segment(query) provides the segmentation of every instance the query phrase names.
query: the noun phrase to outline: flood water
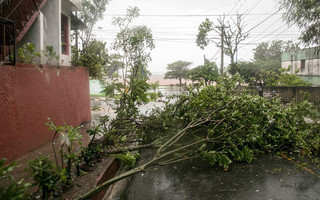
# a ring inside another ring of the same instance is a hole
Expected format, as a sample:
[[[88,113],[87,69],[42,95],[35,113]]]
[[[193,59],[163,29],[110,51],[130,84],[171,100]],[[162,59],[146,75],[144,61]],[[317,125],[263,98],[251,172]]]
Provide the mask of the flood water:
[[[185,162],[162,167],[156,166],[151,168],[144,173],[135,174],[132,179],[127,189],[124,193],[124,200],[213,200],[217,199],[222,200],[308,200],[316,200],[320,199],[320,178],[306,170],[300,168],[286,159],[273,154],[262,155],[251,163],[233,163],[227,172],[219,167],[211,167],[205,164],[198,162]],[[151,156],[150,152],[143,151],[141,162]],[[315,174],[319,174],[320,170],[316,168],[312,169]]]

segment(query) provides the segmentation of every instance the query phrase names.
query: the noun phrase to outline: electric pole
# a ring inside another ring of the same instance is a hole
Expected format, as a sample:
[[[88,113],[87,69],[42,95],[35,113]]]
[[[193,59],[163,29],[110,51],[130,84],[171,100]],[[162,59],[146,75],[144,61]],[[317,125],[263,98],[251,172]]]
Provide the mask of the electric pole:
[[[221,28],[221,61],[220,72],[222,76],[223,74],[224,58],[224,24]]]
[[[220,33],[221,37],[221,47],[220,45],[221,51],[221,59],[220,72],[221,76],[223,74],[224,60],[224,29],[226,28],[230,28],[228,27],[223,25],[220,27],[215,27],[221,30],[221,35]]]

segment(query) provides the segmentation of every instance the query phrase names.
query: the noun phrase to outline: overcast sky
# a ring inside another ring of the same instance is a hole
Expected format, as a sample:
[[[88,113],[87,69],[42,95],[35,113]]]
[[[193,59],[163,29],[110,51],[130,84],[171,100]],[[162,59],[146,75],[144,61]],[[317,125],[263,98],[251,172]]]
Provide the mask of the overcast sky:
[[[282,14],[285,10],[279,10],[278,0],[194,0],[112,0],[107,6],[103,21],[98,22],[94,30],[94,37],[100,40],[106,41],[109,50],[119,28],[111,25],[112,18],[116,16],[123,16],[129,6],[137,6],[140,10],[140,17],[134,20],[134,25],[145,25],[151,28],[156,48],[151,52],[152,60],[147,68],[154,74],[165,73],[167,65],[178,60],[193,62],[191,68],[203,64],[203,56],[215,62],[220,66],[220,55],[219,48],[212,43],[203,51],[195,43],[199,24],[207,18],[216,23],[219,16],[225,15],[227,20],[232,16],[234,17],[236,13],[243,14],[244,18],[243,21],[246,26],[245,31],[251,30],[248,38],[240,45],[237,58],[240,60],[249,60],[253,58],[252,48],[253,50],[258,43],[277,39],[286,40],[297,39],[300,33],[297,28],[293,26],[289,27],[286,23],[282,21]],[[225,56],[225,67],[229,64],[230,57]],[[219,37],[215,33],[212,37]]]

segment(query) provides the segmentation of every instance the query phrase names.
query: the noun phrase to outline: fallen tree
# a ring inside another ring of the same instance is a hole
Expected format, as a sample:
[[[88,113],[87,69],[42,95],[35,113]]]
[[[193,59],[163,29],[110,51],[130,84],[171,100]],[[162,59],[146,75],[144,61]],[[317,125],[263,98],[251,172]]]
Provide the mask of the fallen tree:
[[[140,148],[151,147],[157,148],[153,158],[143,164],[107,181],[86,194],[82,195],[79,199],[87,199],[112,184],[122,179],[142,171],[153,165],[166,165],[185,160],[198,158],[212,165],[218,165],[227,170],[231,162],[251,162],[255,155],[266,152],[281,150],[296,151],[309,155],[320,150],[319,126],[315,124],[309,124],[304,121],[304,116],[315,117],[310,103],[306,102],[297,103],[293,102],[285,107],[278,98],[266,99],[250,92],[235,92],[236,87],[240,80],[237,75],[231,78],[220,77],[217,86],[207,86],[203,88],[189,88],[185,93],[171,97],[177,100],[173,103],[167,102],[165,108],[153,110],[148,117],[141,117],[139,125],[135,126],[135,136],[140,146],[134,148],[126,147],[112,150],[108,153],[136,150]],[[121,135],[115,127],[111,127],[111,133]],[[128,124],[132,128],[135,123],[129,120]],[[120,128],[125,129],[126,123]]]

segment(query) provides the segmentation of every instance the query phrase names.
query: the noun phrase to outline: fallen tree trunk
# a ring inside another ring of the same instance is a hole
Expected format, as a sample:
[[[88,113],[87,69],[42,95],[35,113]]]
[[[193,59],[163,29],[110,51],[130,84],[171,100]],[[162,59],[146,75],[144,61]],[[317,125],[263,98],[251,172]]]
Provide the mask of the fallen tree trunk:
[[[180,138],[186,134],[188,129],[193,128],[204,123],[204,122],[209,121],[210,117],[208,116],[207,118],[199,120],[192,121],[187,127],[180,131],[176,134],[170,139],[162,145],[161,144],[157,152],[151,160],[144,164],[126,172],[103,183],[87,193],[79,197],[78,200],[89,199],[96,194],[109,186],[114,183],[123,179],[127,177],[143,171],[149,167],[153,165],[159,165],[168,164],[192,158],[195,157],[182,157],[186,155],[184,153],[180,156],[174,156],[174,158],[167,158],[169,157],[174,155],[179,152],[195,146],[207,141],[207,138],[202,139],[194,141],[180,147],[171,149],[172,150],[164,151],[176,143]],[[150,145],[145,145],[134,147],[129,147],[125,149],[129,150],[145,148],[151,147],[155,144],[148,144]],[[111,151],[107,154],[111,153],[116,153],[123,152],[124,149],[119,149],[117,150]]]

